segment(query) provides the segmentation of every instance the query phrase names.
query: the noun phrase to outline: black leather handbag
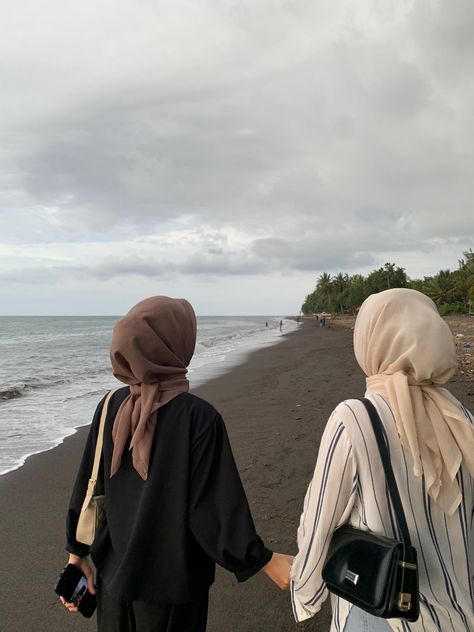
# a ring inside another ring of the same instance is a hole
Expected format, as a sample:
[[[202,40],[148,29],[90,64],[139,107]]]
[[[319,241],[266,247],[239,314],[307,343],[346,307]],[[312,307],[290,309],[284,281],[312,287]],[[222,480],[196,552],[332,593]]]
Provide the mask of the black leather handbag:
[[[376,438],[387,481],[387,487],[401,535],[401,540],[395,540],[388,537],[376,535],[347,525],[341,527],[334,532],[322,573],[322,577],[330,591],[373,615],[384,618],[402,618],[412,622],[418,620],[419,610],[418,571],[416,550],[411,544],[405,516],[392,469],[389,452],[382,431],[382,423],[374,406],[369,400],[364,398],[363,402],[368,412]]]

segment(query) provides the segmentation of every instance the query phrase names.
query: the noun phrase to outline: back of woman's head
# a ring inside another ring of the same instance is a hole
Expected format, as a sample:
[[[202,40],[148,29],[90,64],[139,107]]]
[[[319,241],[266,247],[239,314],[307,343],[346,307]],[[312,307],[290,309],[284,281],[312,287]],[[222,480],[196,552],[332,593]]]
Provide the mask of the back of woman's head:
[[[114,375],[120,380],[128,384],[151,383],[162,380],[171,375],[184,375],[194,352],[196,340],[196,319],[193,308],[187,300],[170,298],[165,296],[154,296],[146,299],[138,303],[121,319],[116,323],[111,341],[110,354]]]
[[[386,400],[393,415],[402,445],[411,456],[413,472],[417,477],[423,476],[428,493],[446,513],[451,514],[459,507],[463,495],[457,480],[457,473],[463,462],[474,478],[474,428],[464,413],[461,404],[442,386],[452,377],[456,368],[456,356],[452,333],[429,298],[417,291],[408,289],[393,289],[369,296],[359,311],[354,331],[354,351],[359,364],[367,376],[367,394],[379,394]]]
[[[456,368],[456,356],[452,333],[446,323],[440,316],[435,304],[425,295],[415,290],[402,288],[388,290],[369,296],[360,309],[354,331],[354,350],[357,361],[367,376],[382,374],[390,375],[401,370],[409,376],[412,382],[418,384],[425,383],[444,384],[452,377]]]
[[[134,467],[143,479],[147,478],[152,443],[159,409],[168,404],[177,396],[188,391],[189,383],[186,378],[187,368],[194,351],[196,340],[196,318],[192,306],[184,299],[178,299],[162,296],[154,296],[137,303],[115,326],[110,347],[110,357],[115,377],[130,386],[130,393],[123,401],[115,417],[112,434],[114,446],[111,468],[111,476],[119,469],[126,443],[131,435],[130,447]]]

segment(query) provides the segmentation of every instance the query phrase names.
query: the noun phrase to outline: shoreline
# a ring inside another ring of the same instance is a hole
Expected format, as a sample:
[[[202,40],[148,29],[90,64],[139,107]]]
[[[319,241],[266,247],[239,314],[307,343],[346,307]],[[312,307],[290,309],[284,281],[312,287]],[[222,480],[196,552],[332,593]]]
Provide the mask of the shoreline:
[[[277,332],[277,327],[261,331],[260,334],[256,331],[246,337],[242,337],[238,343],[230,341],[235,347],[210,356],[204,360],[199,355],[195,356],[199,364],[195,367],[191,365],[188,375],[190,383],[190,390],[194,392],[198,388],[209,382],[231,371],[238,366],[245,363],[250,355],[262,349],[282,343],[282,335]],[[51,444],[15,457],[16,463],[0,471],[0,478],[22,468],[30,457],[51,451],[59,447],[70,437],[74,436],[83,428],[87,428],[90,422],[73,425],[74,421],[69,428],[58,429],[56,437],[49,439]],[[109,386],[89,393],[83,393],[78,397],[90,399],[93,395],[95,401],[99,401],[106,393],[108,389],[123,386],[110,372]],[[91,419],[95,408],[94,403],[87,412]],[[296,326],[288,333],[298,330]],[[30,402],[26,403],[31,406]]]
[[[353,356],[351,329],[334,323],[323,328],[310,322],[284,337],[283,342],[252,352],[244,363],[191,391],[208,400],[223,414],[232,447],[259,534],[270,549],[292,554],[296,553],[296,534],[307,485],[314,469],[320,437],[329,414],[342,399],[363,395],[365,379]],[[0,476],[0,500],[2,508],[2,540],[0,545],[2,590],[0,604],[3,625],[8,632],[62,632],[66,629],[75,632],[95,630],[95,622],[67,614],[52,591],[55,580],[66,560],[64,549],[64,521],[70,493],[88,429],[85,425],[54,449],[30,457],[23,467]],[[316,617],[300,625],[294,623],[288,594],[281,592],[261,573],[240,585],[231,574],[218,567],[215,585],[211,588],[208,632],[291,632],[299,630],[328,632],[330,618],[328,601]],[[449,388],[470,409],[474,408],[473,384],[454,379]]]

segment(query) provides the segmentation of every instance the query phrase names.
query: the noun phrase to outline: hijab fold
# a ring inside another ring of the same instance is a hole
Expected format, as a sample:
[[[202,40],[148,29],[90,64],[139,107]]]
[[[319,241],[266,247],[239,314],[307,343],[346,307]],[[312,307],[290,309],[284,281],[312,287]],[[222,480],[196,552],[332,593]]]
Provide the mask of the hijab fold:
[[[443,385],[453,376],[457,363],[452,333],[443,319],[439,316],[436,306],[428,297],[414,290],[399,288],[372,295],[363,303],[358,315],[354,331],[354,349],[357,361],[367,376],[367,394],[378,393],[387,399],[394,416],[402,445],[411,455],[415,477],[424,476],[427,493],[447,514],[452,515],[462,501],[462,495],[456,479],[461,463],[465,464],[470,474],[474,477],[474,428],[462,412],[462,405]]]
[[[111,477],[119,470],[124,449],[129,439],[133,465],[140,476],[146,481],[148,474],[149,462],[159,409],[168,403],[175,397],[189,389],[189,383],[186,377],[187,369],[195,348],[196,338],[196,319],[192,306],[184,299],[177,299],[161,296],[157,296],[143,300],[130,310],[126,316],[117,322],[114,328],[110,349],[110,355],[114,376],[130,386],[130,393],[120,406],[115,418],[112,433],[114,445],[111,468]]]

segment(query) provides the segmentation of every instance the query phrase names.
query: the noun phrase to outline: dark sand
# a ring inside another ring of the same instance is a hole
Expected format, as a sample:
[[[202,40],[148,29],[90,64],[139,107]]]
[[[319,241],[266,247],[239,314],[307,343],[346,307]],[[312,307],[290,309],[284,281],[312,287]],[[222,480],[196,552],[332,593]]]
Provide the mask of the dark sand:
[[[211,401],[223,414],[259,533],[271,549],[295,554],[295,538],[305,492],[313,470],[320,438],[327,417],[340,400],[364,394],[364,378],[353,357],[350,328],[334,324],[330,327],[318,328],[314,322],[308,322],[280,344],[252,354],[245,364],[195,390],[197,394]],[[87,429],[82,429],[56,449],[29,458],[21,469],[0,477],[1,534],[0,545],[0,630],[7,632],[74,632],[95,630],[95,621],[66,613],[52,591],[57,574],[65,562],[64,543],[64,516]],[[298,626],[293,621],[288,594],[280,591],[261,573],[244,584],[238,584],[232,575],[218,568],[217,579],[211,591],[208,632],[283,632],[301,630],[329,630],[329,613],[327,607],[312,620]],[[450,388],[469,408],[474,409],[474,396],[471,383],[453,381]]]

